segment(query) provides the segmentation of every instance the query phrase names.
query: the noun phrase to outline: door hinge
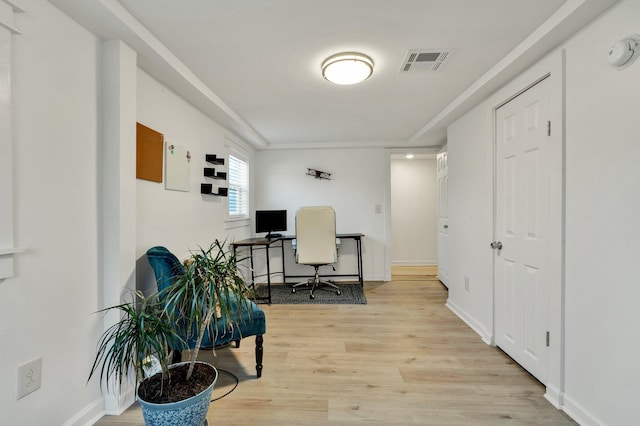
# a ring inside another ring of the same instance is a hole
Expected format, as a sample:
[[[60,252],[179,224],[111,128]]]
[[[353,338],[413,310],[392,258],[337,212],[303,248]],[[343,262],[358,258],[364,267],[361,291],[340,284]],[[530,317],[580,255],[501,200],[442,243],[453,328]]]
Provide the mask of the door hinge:
[[[547,124],[547,135],[550,136],[551,136],[551,121],[548,121]]]
[[[549,347],[550,345],[550,333],[548,330],[546,333],[546,346]]]

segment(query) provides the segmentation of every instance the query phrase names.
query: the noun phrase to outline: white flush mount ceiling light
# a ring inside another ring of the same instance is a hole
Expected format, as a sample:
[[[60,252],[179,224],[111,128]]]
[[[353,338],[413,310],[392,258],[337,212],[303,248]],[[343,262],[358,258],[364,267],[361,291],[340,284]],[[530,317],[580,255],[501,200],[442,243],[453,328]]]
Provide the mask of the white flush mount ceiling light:
[[[343,85],[349,85],[359,83],[367,79],[373,73],[373,61],[367,56],[363,54],[354,52],[346,52],[334,55],[326,59],[322,64],[322,74],[325,79],[333,83]]]

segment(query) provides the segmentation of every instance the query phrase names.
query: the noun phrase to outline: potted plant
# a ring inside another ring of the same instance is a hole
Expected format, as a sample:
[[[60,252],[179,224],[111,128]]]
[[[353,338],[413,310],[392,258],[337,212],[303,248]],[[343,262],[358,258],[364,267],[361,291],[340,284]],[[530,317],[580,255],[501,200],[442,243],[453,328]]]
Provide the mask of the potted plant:
[[[207,250],[200,248],[184,262],[184,273],[177,276],[166,289],[147,297],[136,291],[134,301],[107,308],[103,311],[118,310],[121,314],[121,319],[102,334],[89,378],[99,371],[101,383],[111,376],[120,386],[126,378],[133,376],[146,425],[173,424],[201,426],[205,421],[211,394],[217,378],[217,370],[209,364],[196,361],[205,335],[214,336],[219,327],[234,327],[228,320],[236,310],[239,315],[248,300],[247,286],[238,269],[236,255],[224,250],[224,243],[217,240]],[[171,348],[184,349],[193,347],[189,361],[171,365],[172,353]],[[146,378],[150,360],[157,360],[158,373]]]

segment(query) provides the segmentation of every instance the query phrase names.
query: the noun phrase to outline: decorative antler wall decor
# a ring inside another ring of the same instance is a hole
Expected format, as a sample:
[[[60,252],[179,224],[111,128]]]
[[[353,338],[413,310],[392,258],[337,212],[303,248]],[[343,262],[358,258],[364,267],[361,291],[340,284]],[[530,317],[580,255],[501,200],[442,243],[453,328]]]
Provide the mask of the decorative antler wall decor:
[[[330,180],[331,178],[331,173],[325,172],[319,170],[308,168],[307,171],[306,175],[314,176],[317,179],[321,179]]]

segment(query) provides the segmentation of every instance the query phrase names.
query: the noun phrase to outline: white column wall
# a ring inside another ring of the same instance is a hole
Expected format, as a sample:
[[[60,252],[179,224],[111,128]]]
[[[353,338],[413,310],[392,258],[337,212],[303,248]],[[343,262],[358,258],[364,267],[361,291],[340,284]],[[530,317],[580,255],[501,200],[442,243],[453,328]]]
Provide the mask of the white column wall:
[[[131,291],[136,289],[136,268],[135,245],[136,225],[135,221],[136,203],[135,170],[136,166],[136,135],[135,122],[136,100],[136,53],[121,41],[110,40],[103,43],[101,61],[102,66],[101,79],[102,110],[101,119],[102,136],[100,144],[99,157],[100,179],[99,183],[100,221],[100,259],[102,299],[101,308],[115,306],[125,301],[133,300]],[[105,411],[109,414],[119,414],[135,401],[135,389],[131,383],[127,383],[116,391],[105,394]],[[104,317],[104,330],[108,329],[120,320],[120,311],[110,311]]]

